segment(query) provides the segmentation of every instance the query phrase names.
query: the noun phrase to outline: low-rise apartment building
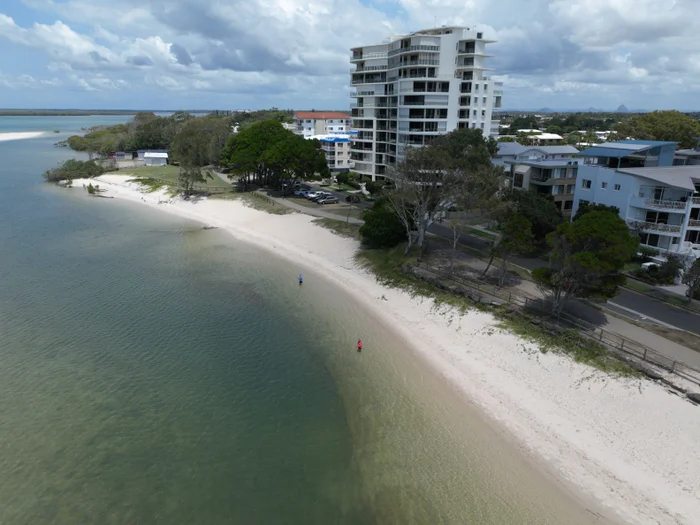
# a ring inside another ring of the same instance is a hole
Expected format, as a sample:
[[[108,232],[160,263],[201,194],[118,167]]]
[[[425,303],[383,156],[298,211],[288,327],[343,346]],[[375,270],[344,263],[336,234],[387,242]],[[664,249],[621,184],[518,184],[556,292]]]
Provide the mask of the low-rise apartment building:
[[[697,257],[700,253],[700,165],[673,166],[676,142],[639,141],[630,140],[613,143],[600,144],[582,152],[584,161],[579,170],[574,199],[574,213],[582,201],[618,207],[620,215],[639,236],[641,244],[664,251],[693,253]]]
[[[308,139],[315,139],[320,141],[322,150],[324,151],[328,166],[331,172],[346,172],[355,166],[350,157],[351,140],[354,133],[333,133],[331,134],[317,135],[306,137]]]
[[[346,133],[350,131],[351,117],[347,114],[342,112],[318,111],[300,111],[295,113],[294,117],[295,125],[295,133],[303,136],[306,138],[317,135],[321,135],[331,133]]]
[[[579,160],[575,157],[580,153],[574,146],[544,146],[532,147],[522,146],[517,143],[501,143],[514,145],[499,148],[499,153],[509,153],[508,158],[501,157],[512,188],[532,191],[542,195],[552,196],[555,203],[565,217],[570,216],[573,208],[574,192],[578,170]],[[494,164],[499,161],[494,158]]]

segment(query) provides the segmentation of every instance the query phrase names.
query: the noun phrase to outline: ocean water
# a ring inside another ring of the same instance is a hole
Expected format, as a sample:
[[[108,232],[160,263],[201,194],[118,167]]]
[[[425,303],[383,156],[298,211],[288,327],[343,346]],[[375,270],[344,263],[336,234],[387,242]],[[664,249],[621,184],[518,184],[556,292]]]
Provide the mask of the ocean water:
[[[0,523],[202,524],[421,524],[592,523],[594,517],[556,482],[529,463],[520,452],[407,349],[406,343],[382,326],[357,303],[339,293],[321,272],[299,267],[201,225],[113,199],[88,198],[80,189],[63,189],[41,182],[40,172],[75,154],[51,145],[97,120],[72,117],[0,117],[0,132],[49,130],[42,138],[0,143],[0,370]],[[353,347],[359,335],[366,344],[361,355]],[[125,117],[102,117],[99,122],[125,121]],[[295,282],[300,270],[306,275],[303,288]]]

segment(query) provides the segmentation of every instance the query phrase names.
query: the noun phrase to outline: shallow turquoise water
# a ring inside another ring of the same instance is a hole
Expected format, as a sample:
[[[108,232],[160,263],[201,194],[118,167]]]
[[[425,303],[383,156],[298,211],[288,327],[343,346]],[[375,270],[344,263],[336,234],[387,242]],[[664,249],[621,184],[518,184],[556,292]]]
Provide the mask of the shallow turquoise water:
[[[357,303],[333,293],[333,284],[306,268],[304,288],[295,285],[300,269],[214,230],[118,200],[90,199],[80,190],[62,189],[40,182],[40,172],[73,153],[51,147],[53,134],[40,139],[0,143],[0,155],[6,160],[0,172],[0,286],[0,523],[238,523],[242,524],[587,523],[590,515],[524,460],[512,446],[423,366],[398,337],[384,329]],[[45,119],[48,129],[78,130],[84,122]],[[353,349],[359,333],[367,349],[359,356]],[[0,133],[12,127],[1,117]]]

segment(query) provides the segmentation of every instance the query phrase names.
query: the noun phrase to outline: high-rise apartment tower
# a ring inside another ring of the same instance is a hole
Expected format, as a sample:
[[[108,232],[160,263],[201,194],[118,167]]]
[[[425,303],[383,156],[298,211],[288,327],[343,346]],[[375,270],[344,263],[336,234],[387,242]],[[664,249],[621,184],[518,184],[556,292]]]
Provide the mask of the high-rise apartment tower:
[[[479,129],[487,136],[498,134],[498,121],[492,121],[492,111],[501,107],[502,84],[492,81],[486,74],[489,69],[485,67],[486,45],[495,41],[486,40],[481,31],[464,27],[440,27],[392,37],[379,44],[352,48],[351,62],[354,66],[351,72],[351,85],[356,91],[350,95],[357,100],[351,105],[353,128],[358,132],[351,149],[351,156],[355,163],[354,171],[373,178],[385,176],[388,167],[402,158],[407,147],[419,147],[429,142],[432,137],[465,127]]]

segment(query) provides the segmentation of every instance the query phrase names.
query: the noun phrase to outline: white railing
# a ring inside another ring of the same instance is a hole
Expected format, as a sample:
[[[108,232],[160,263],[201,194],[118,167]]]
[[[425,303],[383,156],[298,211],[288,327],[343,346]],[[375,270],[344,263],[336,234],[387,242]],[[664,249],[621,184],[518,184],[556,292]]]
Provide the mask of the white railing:
[[[403,53],[408,52],[418,51],[439,52],[440,48],[439,46],[423,45],[415,45],[388,51],[388,56],[392,56]]]
[[[378,53],[371,53],[359,55],[352,55],[351,60],[353,61],[357,61],[369,59],[385,58],[389,55],[385,52],[384,53],[380,52]]]
[[[378,65],[374,66],[358,66],[355,68],[351,68],[350,71],[352,73],[356,73],[370,71],[383,71],[387,70],[388,66],[386,65]]]
[[[681,210],[685,209],[687,204],[686,202],[672,200],[650,199],[645,200],[645,206],[664,209],[677,209]]]
[[[700,197],[692,197],[692,204],[695,205],[700,205]]]
[[[439,60],[421,59],[423,60],[417,60],[411,61],[401,62],[393,66],[392,65],[392,69],[404,67],[418,66],[423,65],[439,65]]]
[[[671,225],[660,223],[656,223],[640,221],[635,221],[631,220],[627,222],[629,222],[632,226],[640,228],[646,231],[652,231],[664,233],[681,233],[681,225]]]
[[[689,220],[688,222],[688,226],[694,228],[700,228],[700,220]]]

